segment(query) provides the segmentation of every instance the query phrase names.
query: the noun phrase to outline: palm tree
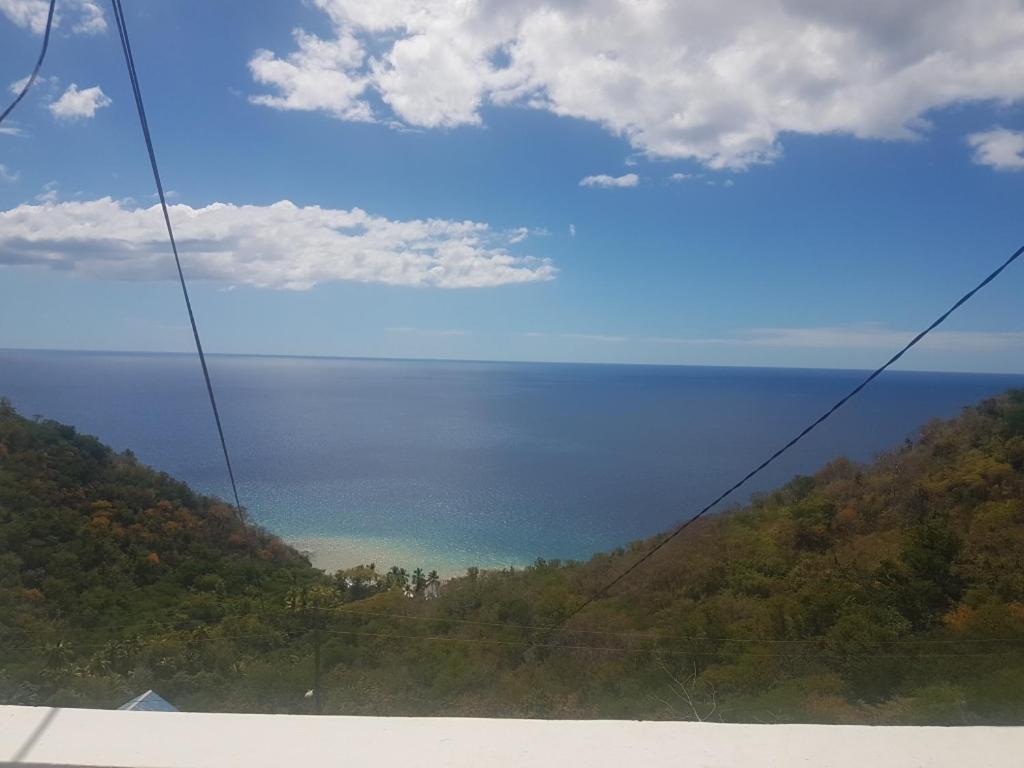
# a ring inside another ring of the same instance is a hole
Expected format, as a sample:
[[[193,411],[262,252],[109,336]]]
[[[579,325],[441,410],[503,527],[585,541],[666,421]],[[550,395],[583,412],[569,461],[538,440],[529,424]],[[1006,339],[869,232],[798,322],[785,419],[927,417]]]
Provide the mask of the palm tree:
[[[299,627],[308,634],[312,642],[314,654],[313,659],[313,681],[312,696],[316,714],[322,714],[321,669],[321,657],[322,631],[325,626],[328,612],[340,602],[336,589],[322,585],[299,585],[295,580],[285,597],[285,610],[295,617]]]
[[[425,595],[426,599],[433,599],[439,597],[440,593],[440,579],[436,570],[431,570],[427,576],[426,581]]]
[[[426,585],[426,578],[422,568],[417,567],[413,572],[413,581],[412,581],[414,592],[418,594],[422,592]]]
[[[409,580],[407,570],[396,566],[392,566],[388,573],[388,578],[389,586],[394,587],[399,587],[403,589],[408,586]]]

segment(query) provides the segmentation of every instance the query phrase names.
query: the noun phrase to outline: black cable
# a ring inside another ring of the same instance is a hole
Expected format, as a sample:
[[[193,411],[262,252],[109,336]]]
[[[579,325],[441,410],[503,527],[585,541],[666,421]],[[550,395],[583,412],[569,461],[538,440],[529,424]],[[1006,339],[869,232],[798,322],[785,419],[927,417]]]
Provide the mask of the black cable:
[[[540,648],[670,656],[718,658],[723,655],[723,651],[705,651],[656,647],[599,646],[577,643],[553,643],[487,638],[440,635],[405,634],[331,629],[319,629],[324,634],[338,636],[362,637],[386,640],[408,640],[475,645]],[[743,651],[743,656],[753,658],[793,659],[802,657],[823,658],[844,658],[848,657],[906,659],[935,658],[985,658],[1020,655],[1018,650],[965,652],[935,652],[919,653],[866,651],[840,652],[809,648],[801,648],[787,653],[760,651]],[[171,639],[186,644],[205,642],[223,642],[253,639],[282,639],[282,631],[231,635],[184,636],[177,632],[142,636],[116,638],[102,642],[88,643],[69,642],[72,650],[91,648],[103,649],[117,642],[137,642],[142,645]],[[29,645],[5,646],[5,651],[38,651],[45,642],[37,642]]]
[[[949,316],[995,278],[1024,252],[1022,246],[1002,264],[916,336],[899,351],[823,414],[782,447],[694,515],[689,518],[622,572],[590,596],[548,631],[558,629],[602,596],[690,526],[795,445],[897,361],[929,333],[944,322]],[[112,0],[115,15],[143,131],[180,280],[223,450],[239,515],[241,510],[230,460],[200,340],[180,262],[145,114],[120,0]]]
[[[646,631],[553,628],[548,626],[477,620],[445,616],[432,616],[358,609],[345,604],[331,607],[312,607],[308,610],[328,615],[355,616],[369,618],[447,624],[509,630],[516,632],[533,631],[559,632],[621,638],[625,640],[643,640],[661,643],[672,641],[687,643],[799,646],[819,645],[829,640],[824,636],[794,638],[746,637],[714,635],[684,635]],[[131,630],[138,632],[203,630],[222,626],[230,620],[256,617],[262,620],[271,620],[289,615],[287,608],[274,609],[264,608],[259,612],[227,613],[217,622],[201,619],[178,618],[155,624],[148,619],[116,624],[75,625],[67,629],[81,635],[98,631]],[[957,638],[909,637],[871,641],[869,645],[882,646],[904,645],[919,646],[949,646],[962,645],[973,646],[993,644],[1024,644],[1024,634],[1017,636],[1003,636],[983,638]],[[217,601],[217,605],[225,608],[240,607],[228,601]]]
[[[686,520],[632,564],[585,600],[560,621],[548,628],[546,632],[556,631],[594,602],[600,598],[696,521],[782,455],[851,399],[925,337],[929,333],[944,322],[951,314],[968,301],[980,290],[991,282],[1024,253],[1023,245],[975,287],[961,298],[880,367],[873,372],[852,390],[782,447],[694,515]]]
[[[0,124],[8,116],[24,97],[35,82],[44,60],[47,50],[54,16],[56,0],[50,0],[48,16],[44,34],[42,48],[35,66],[32,72],[20,92],[9,106],[0,115]]]
[[[189,295],[171,223],[167,204],[144,107],[139,82],[120,0],[112,0],[115,18],[136,105],[164,218],[191,327],[228,472],[234,497],[236,510],[240,520],[243,516],[228,449],[207,365]]]

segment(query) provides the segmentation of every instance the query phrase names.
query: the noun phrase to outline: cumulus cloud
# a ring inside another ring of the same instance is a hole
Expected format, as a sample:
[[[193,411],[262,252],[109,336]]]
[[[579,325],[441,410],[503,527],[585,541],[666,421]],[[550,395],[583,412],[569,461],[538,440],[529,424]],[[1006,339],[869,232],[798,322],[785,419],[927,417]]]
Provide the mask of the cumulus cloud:
[[[100,86],[94,86],[80,91],[76,84],[72,83],[58,99],[49,105],[49,109],[56,118],[63,120],[70,120],[89,119],[95,116],[97,110],[112,104],[112,100],[104,94]]]
[[[359,42],[343,29],[335,40],[328,41],[295,29],[294,36],[298,50],[281,60],[268,51],[258,51],[249,63],[250,72],[257,82],[275,87],[279,95],[260,95],[251,97],[252,102],[284,110],[321,110],[341,119],[364,122],[374,119],[369,104],[361,98],[369,83],[367,76],[357,74],[366,57]]]
[[[445,338],[450,337],[463,337],[471,335],[471,331],[460,329],[430,329],[408,326],[389,327],[386,330],[391,333],[413,334],[414,335]]]
[[[546,259],[514,255],[505,250],[511,235],[494,232],[484,223],[435,219],[401,221],[372,216],[357,208],[349,210],[301,207],[285,200],[266,207],[217,203],[199,209],[177,204],[170,209],[185,267],[191,277],[266,288],[303,290],[324,282],[345,281],[448,288],[473,288],[551,280],[557,269]],[[44,266],[94,277],[133,280],[173,279],[165,228],[158,207],[140,208],[107,198],[83,202],[55,202],[52,197],[45,205],[23,205],[0,213],[0,264]]]
[[[103,11],[95,0],[62,0],[55,8],[54,27],[60,27],[64,19],[63,12],[67,11],[74,34],[96,34],[105,31],[107,26]],[[45,30],[49,7],[49,0],[0,0],[0,12],[16,25],[30,30],[36,34],[42,34]]]
[[[16,95],[20,93],[31,77],[27,75],[26,76],[10,84],[8,88],[9,92]]]
[[[35,34],[42,34],[45,29],[48,13],[49,3],[45,0],[0,0],[0,11],[12,22],[18,26],[31,29]]]
[[[94,0],[78,0],[77,5],[79,12],[79,18],[74,22],[73,31],[80,34],[97,34],[103,32],[107,29],[107,25],[103,11]]]
[[[745,332],[734,342],[751,346],[846,349],[895,349],[905,344],[916,335],[917,331],[892,329],[880,324],[869,323],[856,326],[830,326],[803,328],[758,328]],[[1024,333],[1008,332],[934,331],[922,342],[922,346],[950,351],[997,351],[1024,346]]]
[[[639,176],[634,173],[630,173],[618,177],[614,177],[606,174],[591,175],[583,178],[579,183],[580,186],[587,187],[610,188],[623,188],[636,187],[639,182]]]
[[[968,143],[974,149],[973,158],[975,163],[988,166],[1001,171],[1019,171],[1024,170],[1024,132],[1007,130],[1002,128],[995,128],[988,131],[974,133],[968,136]]]
[[[40,192],[34,198],[36,202],[47,204],[53,204],[57,202],[58,198],[58,189],[59,185],[57,181],[53,180],[44,184]]]
[[[741,329],[714,336],[635,336],[611,333],[561,332],[525,332],[520,335],[535,338],[558,338],[601,343],[629,343],[635,345],[658,345],[684,347],[719,347],[792,349],[893,350],[900,348],[918,333],[914,330],[897,330],[880,323],[864,323],[845,326],[771,327]],[[934,331],[920,343],[923,348],[953,352],[1003,352],[1013,350],[1024,350],[1024,331]]]
[[[0,181],[12,183],[18,180],[20,176],[18,172],[10,170],[6,165],[0,163]]]
[[[681,346],[757,347],[787,349],[895,350],[901,347],[917,334],[916,330],[903,330],[893,329],[881,323],[863,323],[845,326],[787,327],[766,327],[745,329],[719,336],[705,337],[642,337],[633,340]],[[1018,349],[1024,351],[1024,332],[946,331],[933,331],[921,343],[922,347],[953,352],[996,352]]]
[[[368,3],[358,0],[311,0],[329,19],[334,31],[326,40],[298,30],[295,52],[258,51],[249,64],[256,80],[272,91],[255,97],[256,102],[281,109],[321,110],[343,119],[374,119],[422,128],[480,124],[483,105],[518,105],[594,122],[625,138],[639,152],[652,157],[696,159],[710,168],[743,168],[780,157],[782,133],[843,134],[872,139],[909,139],[922,135],[929,110],[972,100],[1016,101],[1024,97],[1024,7],[1019,0],[868,0],[856,4],[841,0],[680,0],[671,3],[628,0],[390,0]]]

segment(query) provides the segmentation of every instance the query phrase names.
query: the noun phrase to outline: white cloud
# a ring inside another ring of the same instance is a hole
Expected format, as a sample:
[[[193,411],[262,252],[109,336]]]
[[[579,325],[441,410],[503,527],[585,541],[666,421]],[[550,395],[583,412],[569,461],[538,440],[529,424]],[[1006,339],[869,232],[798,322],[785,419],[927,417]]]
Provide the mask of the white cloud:
[[[585,177],[579,182],[579,186],[588,187],[611,188],[625,188],[636,187],[639,182],[639,176],[634,173],[630,173],[617,177],[613,177],[606,174],[593,175]]]
[[[28,81],[30,76],[26,74],[26,76],[14,82],[9,85],[8,89],[11,93],[16,95],[19,94]]]
[[[574,333],[562,333],[557,336],[567,339],[592,342],[617,344],[626,342],[630,340],[629,336],[622,335],[604,334]]]
[[[716,336],[695,337],[646,336],[606,333],[571,333],[527,332],[520,335],[528,337],[551,337],[590,342],[704,348],[708,347],[790,349],[859,350],[895,351],[916,335],[917,331],[892,329],[880,323],[863,323],[848,326],[786,327],[772,327],[741,329]],[[1011,350],[1024,350],[1024,332],[1014,331],[997,332],[977,331],[937,331],[929,334],[921,343],[922,348],[952,352],[1003,352]]]
[[[62,11],[69,11],[72,24],[72,31],[78,34],[96,34],[105,31],[107,26],[103,11],[95,0],[62,0],[56,7],[53,27],[59,27],[63,20]],[[36,34],[42,34],[45,30],[49,7],[49,0],[0,0],[0,12],[16,25],[30,30]]]
[[[57,202],[58,198],[58,181],[49,181],[43,185],[41,192],[34,197],[35,201],[46,205],[51,205]]]
[[[103,11],[94,0],[78,0],[77,4],[79,11],[79,16],[73,27],[73,31],[80,34],[97,34],[103,32],[107,29],[107,25]]]
[[[104,94],[100,86],[94,86],[80,91],[76,84],[72,83],[58,99],[49,105],[50,112],[57,118],[63,120],[74,120],[90,118],[94,117],[97,110],[110,105],[113,101]]]
[[[0,181],[12,183],[18,180],[20,176],[18,172],[10,170],[6,165],[0,163]]]
[[[673,2],[626,0],[384,0],[311,0],[329,17],[334,32],[328,40],[297,32],[297,51],[283,56],[260,50],[249,64],[257,81],[272,88],[272,94],[254,97],[260,103],[283,109],[322,110],[344,119],[372,119],[371,103],[381,104],[379,119],[419,128],[480,124],[483,105],[518,105],[594,122],[625,138],[638,152],[654,157],[695,159],[712,168],[741,168],[779,158],[781,134],[844,134],[866,139],[909,139],[921,136],[930,110],[967,101],[1018,101],[1024,96],[1024,5],[1018,0],[867,0],[855,4],[844,0],[680,0]]]
[[[863,323],[848,326],[786,327],[769,327],[745,329],[719,336],[705,337],[635,337],[633,341],[682,346],[758,347],[784,349],[811,349],[896,351],[917,334],[917,330],[897,330],[880,323]],[[1004,332],[945,331],[935,330],[921,342],[921,347],[952,352],[996,352],[1017,349],[1024,351],[1024,332],[1009,331]]]
[[[576,341],[593,342],[605,344],[617,344],[629,341],[642,340],[625,335],[618,335],[591,333],[530,331],[531,332],[522,332],[518,335],[529,338],[552,338]]]
[[[676,172],[669,176],[669,180],[675,182],[680,182],[688,180],[695,178],[695,174],[689,174],[680,172]]]
[[[575,224],[571,223],[568,225],[568,229],[570,237],[575,237],[576,235],[576,228]]]
[[[54,76],[48,77],[44,75],[38,75],[32,89],[39,89],[45,87],[51,88],[57,85],[59,81],[58,77]],[[8,87],[9,92],[15,95],[19,94],[28,81],[30,76],[26,76],[10,84]]]
[[[845,349],[898,349],[916,335],[917,331],[892,329],[880,324],[868,323],[856,326],[829,326],[805,328],[758,328],[746,332],[735,342],[750,346]],[[1024,333],[1008,332],[932,331],[921,344],[929,348],[951,351],[999,351],[1024,345]]]
[[[294,36],[299,49],[284,59],[277,58],[270,51],[259,50],[249,62],[250,71],[257,82],[275,87],[281,96],[262,95],[250,97],[254,103],[285,110],[323,110],[341,119],[364,122],[374,120],[370,104],[361,98],[368,84],[368,78],[364,75],[350,74],[363,66],[365,55],[358,41],[349,33],[341,30],[336,40],[328,41],[295,29]]]
[[[52,97],[59,83],[59,79],[55,76],[38,76],[33,85],[33,94],[44,94],[48,97]],[[10,93],[16,96],[20,93],[29,80],[29,76],[26,76],[8,85],[8,89]]]
[[[35,34],[42,34],[45,29],[48,13],[49,3],[45,0],[0,0],[0,11],[12,22],[18,26],[31,29]]]
[[[413,334],[415,335],[437,337],[463,337],[471,335],[471,331],[459,329],[427,329],[408,326],[389,327],[386,330],[391,333]]]
[[[484,223],[438,219],[398,221],[372,216],[359,209],[344,210],[302,207],[285,200],[266,207],[217,203],[199,209],[177,204],[170,209],[185,267],[191,277],[266,288],[302,290],[323,282],[348,281],[448,288],[486,287],[554,279],[557,270],[548,260],[510,254],[506,249],[509,236],[495,233]],[[44,205],[24,205],[0,213],[0,264],[44,266],[100,278],[149,280],[173,278],[166,233],[158,207],[138,208],[107,198],[84,202],[54,202],[55,195]]]
[[[973,133],[967,139],[970,146],[974,149],[973,158],[975,163],[989,166],[997,170],[1006,171],[1017,171],[1024,170],[1024,132],[1007,130],[1002,128],[995,128],[989,131]]]

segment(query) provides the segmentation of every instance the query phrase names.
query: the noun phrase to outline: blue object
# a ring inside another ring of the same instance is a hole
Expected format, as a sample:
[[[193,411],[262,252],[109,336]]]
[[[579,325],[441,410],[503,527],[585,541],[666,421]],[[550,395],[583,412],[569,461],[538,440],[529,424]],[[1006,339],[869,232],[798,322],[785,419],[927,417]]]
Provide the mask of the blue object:
[[[150,689],[120,706],[117,710],[132,711],[147,711],[170,712],[177,712],[178,710],[164,699],[157,693]]]

